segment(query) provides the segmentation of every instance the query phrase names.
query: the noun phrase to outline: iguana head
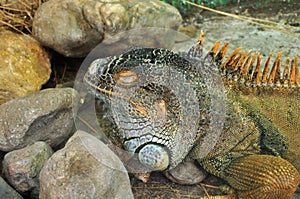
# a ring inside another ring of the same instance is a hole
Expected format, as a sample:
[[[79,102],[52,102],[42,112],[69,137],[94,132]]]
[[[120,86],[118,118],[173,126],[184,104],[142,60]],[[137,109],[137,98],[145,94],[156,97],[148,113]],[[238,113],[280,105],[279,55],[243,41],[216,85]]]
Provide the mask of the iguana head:
[[[197,73],[191,73],[191,64],[184,58],[166,49],[141,48],[132,50],[118,56],[95,60],[90,66],[84,78],[85,81],[93,91],[98,96],[106,102],[110,104],[111,117],[116,125],[125,150],[136,154],[140,162],[147,167],[153,170],[166,170],[174,167],[183,160],[192,147],[194,142],[198,137],[199,116],[205,117],[205,111],[200,111],[198,95],[195,88],[205,90],[205,86],[200,87],[202,80]],[[194,80],[199,80],[196,85]]]

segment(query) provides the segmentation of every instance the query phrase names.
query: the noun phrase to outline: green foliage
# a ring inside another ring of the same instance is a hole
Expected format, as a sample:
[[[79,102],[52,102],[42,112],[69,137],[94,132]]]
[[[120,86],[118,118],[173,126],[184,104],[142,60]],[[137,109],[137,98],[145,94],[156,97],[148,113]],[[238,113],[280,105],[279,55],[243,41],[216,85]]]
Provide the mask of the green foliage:
[[[264,7],[269,5],[273,2],[274,4],[274,1],[270,0],[257,0],[253,1],[249,0],[190,0],[188,1],[196,4],[201,5],[212,8],[218,7],[220,6],[235,5],[237,4],[242,5],[253,8],[255,9]],[[175,7],[183,14],[187,14],[192,8],[193,7],[184,0],[162,0],[163,2],[168,3]],[[282,0],[282,2],[292,3],[292,0],[288,0],[286,1]]]
[[[199,5],[203,5],[211,8],[215,8],[217,6],[225,6],[229,3],[227,2],[238,2],[238,0],[190,0],[188,1]],[[183,14],[187,14],[193,7],[184,0],[162,0],[163,2],[168,3],[175,7]]]
[[[190,0],[188,1],[196,4],[201,5],[202,5],[213,8],[213,7],[220,6],[225,6],[229,3],[228,2],[234,3],[232,2],[238,2],[238,0]],[[186,0],[162,0],[163,2],[168,3],[175,7],[176,7],[181,10],[186,10],[191,8],[191,5],[188,4],[184,1]]]

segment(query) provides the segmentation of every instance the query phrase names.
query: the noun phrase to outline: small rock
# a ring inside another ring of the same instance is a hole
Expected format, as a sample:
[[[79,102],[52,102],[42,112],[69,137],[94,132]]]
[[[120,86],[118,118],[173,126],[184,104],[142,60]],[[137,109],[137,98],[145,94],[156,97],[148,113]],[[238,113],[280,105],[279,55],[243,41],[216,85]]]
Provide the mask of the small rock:
[[[191,38],[192,38],[196,37],[198,33],[198,29],[193,25],[189,25],[187,26],[180,26],[178,30],[179,32],[184,34]]]
[[[34,16],[33,25],[33,35],[44,45],[53,49],[67,57],[84,57],[98,44],[104,39],[116,34],[133,28],[150,27],[161,27],[174,29],[178,28],[182,21],[181,15],[177,9],[172,6],[161,1],[155,0],[146,1],[134,0],[130,1],[124,0],[114,1],[116,0],[108,0],[104,1],[92,0],[88,1],[84,0],[51,0],[41,5]]]
[[[49,80],[51,72],[50,61],[47,53],[39,44],[39,43],[29,36],[18,34],[8,31],[2,31],[0,34],[0,98],[0,104],[20,96],[24,96],[30,93],[40,90],[41,86]]]
[[[92,198],[96,199],[101,198],[133,198],[133,196],[128,176],[125,168],[117,156],[103,143],[93,136],[82,131],[77,131],[69,140],[64,148],[54,153],[52,157],[47,162],[40,174],[40,198],[43,199],[65,198],[63,199],[74,198]]]
[[[59,89],[46,89],[36,93],[23,97],[12,100],[4,104],[0,105],[0,150],[5,151],[10,151],[22,148],[26,146],[34,143],[37,141],[46,141],[51,147],[55,147],[68,138],[72,132],[73,124],[73,115],[76,109],[79,99],[78,92],[71,88],[61,88]]]
[[[19,192],[22,193],[28,192],[26,194],[30,193],[30,198],[39,198],[39,174],[42,168],[53,153],[52,149],[47,143],[43,142],[37,142],[32,145],[21,149],[12,151],[6,154],[3,161],[3,168],[4,174],[9,183]]]
[[[6,183],[6,182],[1,176],[0,179],[0,198],[3,199],[23,199],[23,197],[10,186]]]
[[[196,166],[194,162],[188,161],[180,164],[172,170],[165,172],[166,177],[172,181],[176,183],[183,184],[188,184],[193,185],[191,184],[196,184],[202,181],[206,178],[207,174],[208,173],[204,170],[201,170],[200,168]]]

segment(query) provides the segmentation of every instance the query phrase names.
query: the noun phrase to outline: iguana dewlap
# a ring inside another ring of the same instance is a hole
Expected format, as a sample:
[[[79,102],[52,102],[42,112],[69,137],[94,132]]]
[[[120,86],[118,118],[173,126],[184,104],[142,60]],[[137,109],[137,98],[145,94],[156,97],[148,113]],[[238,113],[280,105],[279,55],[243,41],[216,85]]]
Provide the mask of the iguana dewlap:
[[[108,115],[117,132],[117,136],[125,149],[136,156],[140,163],[150,170],[170,170],[188,158],[196,159],[205,170],[224,179],[236,190],[238,198],[291,198],[299,183],[300,158],[300,135],[298,131],[300,124],[300,77],[298,65],[298,58],[287,59],[281,71],[281,52],[277,55],[274,63],[270,66],[270,58],[262,66],[260,53],[247,53],[238,48],[225,60],[223,60],[228,44],[227,42],[218,52],[219,41],[205,57],[202,52],[203,36],[201,33],[199,43],[188,52],[178,54],[165,49],[141,48],[133,49],[118,56],[95,60],[88,69],[84,79],[94,93],[110,107]],[[208,133],[214,140],[207,140]],[[213,146],[209,150],[205,151],[209,146]]]

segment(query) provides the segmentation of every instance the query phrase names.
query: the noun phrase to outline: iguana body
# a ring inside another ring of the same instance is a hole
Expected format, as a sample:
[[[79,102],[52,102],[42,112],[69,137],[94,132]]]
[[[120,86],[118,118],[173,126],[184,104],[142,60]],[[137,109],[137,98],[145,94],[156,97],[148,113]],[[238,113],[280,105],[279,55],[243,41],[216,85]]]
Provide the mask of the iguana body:
[[[300,154],[298,144],[300,140],[297,129],[300,125],[299,113],[300,99],[299,95],[300,77],[297,65],[297,57],[293,57],[291,65],[287,63],[281,79],[280,72],[280,53],[276,59],[273,66],[268,66],[269,60],[261,73],[260,63],[261,59],[259,54],[238,53],[240,49],[235,50],[224,62],[223,58],[227,48],[227,44],[218,52],[218,41],[205,58],[202,54],[203,37],[201,33],[198,45],[187,53],[179,54],[163,49],[140,48],[129,51],[117,57],[96,60],[90,67],[84,79],[103,101],[110,105],[110,118],[118,132],[116,135],[126,150],[132,153],[137,153],[137,159],[149,170],[166,170],[174,168],[187,158],[197,159],[201,166],[209,172],[224,179],[236,190],[238,198],[290,198],[296,189],[300,179],[299,173],[300,165],[298,158]],[[216,142],[211,142],[205,139],[218,131],[221,132]],[[214,146],[206,152],[206,146]],[[265,70],[271,68],[271,73]],[[282,158],[288,159],[290,163]]]

